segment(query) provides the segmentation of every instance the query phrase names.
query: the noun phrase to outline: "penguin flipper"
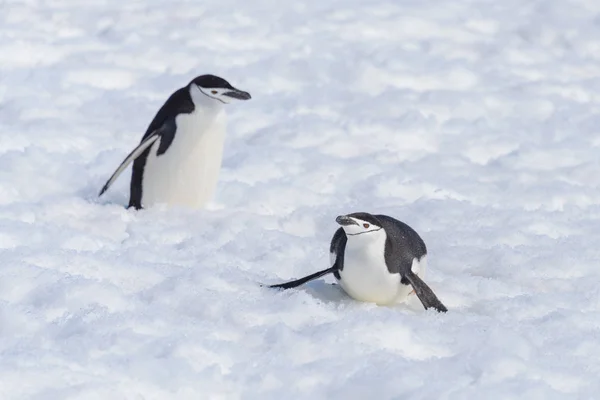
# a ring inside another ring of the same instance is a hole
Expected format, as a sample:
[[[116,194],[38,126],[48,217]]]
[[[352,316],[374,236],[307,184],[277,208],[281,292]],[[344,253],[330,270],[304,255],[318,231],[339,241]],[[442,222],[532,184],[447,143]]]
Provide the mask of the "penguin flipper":
[[[422,303],[425,309],[432,308],[436,309],[439,312],[447,312],[448,310],[444,305],[437,297],[428,285],[417,275],[414,272],[410,271],[404,277],[409,281],[415,292],[417,296]]]
[[[297,287],[305,283],[323,276],[336,271],[337,267],[335,265],[329,268],[312,274],[300,279],[280,284],[275,285],[271,285],[268,287],[273,288],[289,289],[292,288]]]
[[[160,130],[157,130],[147,137],[129,154],[112,175],[102,188],[98,195],[100,197],[109,188],[128,165],[138,157],[150,146],[160,137]]]

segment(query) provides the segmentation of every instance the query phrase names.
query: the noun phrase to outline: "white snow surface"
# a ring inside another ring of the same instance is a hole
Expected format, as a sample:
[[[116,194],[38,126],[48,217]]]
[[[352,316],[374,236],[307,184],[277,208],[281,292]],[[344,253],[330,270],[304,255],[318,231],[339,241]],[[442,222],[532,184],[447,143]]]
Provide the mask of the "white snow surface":
[[[598,0],[333,0],[283,1],[265,0],[149,1],[3,0],[0,9],[0,399],[549,399],[597,399],[600,387],[600,4]],[[202,73],[214,73],[252,94],[253,100],[228,105],[229,127],[216,198],[206,210],[156,207],[139,212],[127,210],[129,168],[102,198],[96,198],[100,187],[139,140],[155,112],[173,91]],[[291,291],[275,291],[259,286],[297,278],[328,267],[328,249],[337,215],[358,211],[391,214],[420,232],[429,248],[427,282],[450,310],[446,315],[424,310],[414,295],[408,303],[383,307],[351,300],[328,277]]]

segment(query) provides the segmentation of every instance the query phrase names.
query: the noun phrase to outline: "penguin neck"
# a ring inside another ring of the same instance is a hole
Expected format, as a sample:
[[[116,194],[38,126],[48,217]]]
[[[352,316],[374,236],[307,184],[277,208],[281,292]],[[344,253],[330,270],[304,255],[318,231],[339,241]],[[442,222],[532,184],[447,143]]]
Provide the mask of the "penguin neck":
[[[196,109],[203,112],[210,114],[216,114],[224,110],[224,103],[219,100],[210,97],[201,92],[199,88],[195,85],[191,84],[189,88],[189,92],[193,103]]]
[[[384,253],[385,245],[387,237],[386,232],[382,229],[375,232],[357,235],[347,235],[347,248],[356,253],[368,258],[374,257]]]

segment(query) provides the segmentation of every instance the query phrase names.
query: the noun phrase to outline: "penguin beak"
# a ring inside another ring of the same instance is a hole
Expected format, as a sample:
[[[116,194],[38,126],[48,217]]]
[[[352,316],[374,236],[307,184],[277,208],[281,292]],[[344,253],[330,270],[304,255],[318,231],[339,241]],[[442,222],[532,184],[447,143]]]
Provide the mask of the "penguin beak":
[[[238,100],[247,100],[251,99],[251,95],[247,92],[236,89],[234,89],[234,90],[223,93],[223,96],[227,96]]]
[[[336,217],[336,222],[340,225],[345,226],[354,225],[358,225],[358,223],[351,218],[347,216],[343,215]]]

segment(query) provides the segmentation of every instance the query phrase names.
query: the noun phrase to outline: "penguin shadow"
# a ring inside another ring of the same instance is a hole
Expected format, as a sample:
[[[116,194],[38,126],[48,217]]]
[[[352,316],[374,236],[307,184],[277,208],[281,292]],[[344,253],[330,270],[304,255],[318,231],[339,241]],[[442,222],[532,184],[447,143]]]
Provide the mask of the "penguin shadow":
[[[277,293],[303,292],[314,298],[327,303],[350,304],[357,301],[352,299],[341,287],[338,283],[329,283],[322,280],[314,280],[292,289],[283,290],[276,288],[269,288],[267,284],[260,284],[264,287]],[[377,307],[382,307],[408,311],[414,313],[425,312],[423,305],[417,296],[413,292],[406,300],[387,304],[377,304]]]
[[[99,199],[97,195],[92,195],[85,197],[88,202],[102,206],[116,206],[121,208],[127,211],[137,211],[134,207],[129,207],[127,203],[128,199],[122,196],[114,196],[114,198],[108,197],[104,199]]]
[[[128,205],[129,197],[123,193],[128,192],[127,188],[117,188],[121,190],[115,190],[110,193],[107,193],[102,196],[99,196],[99,191],[101,187],[101,184],[97,185],[94,183],[89,183],[75,191],[75,195],[81,199],[91,204],[94,204],[102,206],[120,206],[125,209],[128,209]]]
[[[335,283],[329,283],[322,280],[315,280],[293,289],[283,290],[276,288],[266,288],[276,293],[293,292],[304,292],[312,297],[324,302],[333,302],[337,303],[345,301],[350,301],[351,299],[343,290],[339,284]]]

